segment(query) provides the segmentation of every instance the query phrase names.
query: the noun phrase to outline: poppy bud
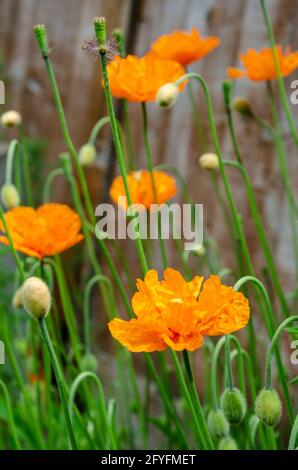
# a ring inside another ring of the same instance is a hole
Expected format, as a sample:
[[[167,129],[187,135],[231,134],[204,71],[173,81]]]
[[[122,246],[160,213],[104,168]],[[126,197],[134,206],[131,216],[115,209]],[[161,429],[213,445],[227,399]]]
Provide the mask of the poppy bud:
[[[41,24],[36,24],[33,28],[38,46],[39,46],[41,53],[44,58],[47,58],[49,53],[48,43],[47,39],[47,35],[45,25]]]
[[[99,48],[100,53],[105,53],[106,51],[106,44],[107,40],[106,33],[106,21],[104,17],[97,17],[93,19],[95,33]]]
[[[199,164],[202,169],[212,171],[210,170],[215,170],[219,168],[219,159],[217,155],[213,153],[205,153],[199,157]]]
[[[218,450],[238,450],[238,447],[236,441],[230,436],[226,436],[221,439],[218,446]]]
[[[84,355],[81,360],[81,368],[84,372],[85,370],[94,372],[96,371],[98,366],[98,362],[96,358],[93,354],[89,353],[85,355]]]
[[[204,245],[202,244],[198,244],[194,246],[193,246],[192,250],[194,254],[195,253],[197,256],[201,256],[203,257],[206,253],[206,249]]]
[[[273,427],[277,425],[280,420],[282,412],[282,408],[281,401],[277,393],[274,389],[265,389],[260,391],[256,399],[255,408],[256,414],[261,421],[268,426],[272,426]]]
[[[168,107],[172,106],[175,102],[178,96],[179,90],[177,86],[173,83],[167,83],[162,86],[159,89],[156,96],[156,102],[159,106],[164,107]]]
[[[1,190],[1,199],[3,204],[6,209],[12,209],[20,205],[20,196],[18,191],[14,184],[4,184],[4,185]]]
[[[96,150],[93,144],[87,143],[80,148],[79,153],[79,159],[82,166],[88,166],[92,165],[95,159],[96,155]]]
[[[22,287],[22,297],[23,305],[26,311],[32,316],[37,319],[40,319],[48,314],[51,306],[51,295],[49,289],[47,285],[44,281],[39,278],[35,277],[29,277],[24,283]]]
[[[7,128],[14,127],[20,125],[22,120],[21,115],[18,111],[12,110],[11,110],[4,112],[1,116],[1,122],[2,126]]]
[[[247,406],[246,405],[246,400],[244,396],[240,390],[236,388],[231,389],[227,388],[223,393],[221,397],[221,408],[227,420],[231,424],[240,424],[245,416]]]
[[[233,109],[243,115],[250,116],[252,115],[252,111],[250,103],[247,98],[243,97],[235,97],[232,103]]]
[[[22,286],[15,291],[12,301],[13,308],[17,309],[23,306],[22,295]]]
[[[210,433],[212,437],[220,438],[228,434],[229,430],[229,424],[224,415],[222,411],[223,410],[212,410],[209,414],[207,420],[207,422]]]

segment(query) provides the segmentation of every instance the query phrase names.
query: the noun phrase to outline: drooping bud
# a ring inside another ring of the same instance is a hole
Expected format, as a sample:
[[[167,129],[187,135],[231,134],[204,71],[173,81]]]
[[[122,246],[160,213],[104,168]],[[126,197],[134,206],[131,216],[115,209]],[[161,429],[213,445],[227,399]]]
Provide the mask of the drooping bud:
[[[282,412],[282,406],[281,401],[277,392],[273,389],[267,389],[263,388],[258,395],[255,402],[255,408],[256,414],[261,421],[268,426],[273,427],[277,425],[281,418]]]
[[[220,438],[228,434],[229,432],[229,424],[222,411],[222,410],[218,409],[220,410],[212,410],[209,414],[207,420],[208,427],[211,435],[213,437]]]
[[[232,106],[234,110],[243,115],[250,116],[253,114],[252,111],[250,103],[248,99],[244,97],[235,97],[232,102]]]
[[[12,305],[14,309],[17,309],[23,306],[22,293],[22,286],[15,291],[12,301]]]
[[[156,96],[156,102],[159,106],[164,107],[170,107],[174,104],[177,99],[179,93],[179,89],[178,86],[173,83],[167,83],[162,86],[159,89]]]
[[[98,362],[96,358],[93,354],[89,353],[85,355],[84,355],[81,360],[81,369],[84,371],[89,371],[96,372],[96,371],[98,367]]]
[[[79,153],[79,159],[82,166],[88,166],[92,165],[95,159],[96,155],[96,150],[93,144],[87,143],[80,148]]]
[[[21,124],[22,120],[21,114],[17,111],[13,110],[8,110],[1,115],[1,125],[4,127],[9,128],[18,126]]]
[[[36,39],[42,55],[45,58],[47,58],[49,54],[49,50],[48,46],[47,35],[45,25],[41,24],[38,24],[33,27]]]
[[[99,52],[104,53],[106,52],[106,44],[107,40],[106,27],[106,19],[103,17],[97,17],[93,20],[94,24],[94,28],[97,41],[98,42]]]
[[[20,205],[20,196],[18,191],[15,185],[11,184],[6,184],[2,187],[1,192],[1,199],[3,204],[6,209],[12,209]]]
[[[202,257],[206,254],[206,250],[205,246],[201,243],[201,244],[194,245],[192,249],[192,252],[196,254],[198,256]]]
[[[199,157],[199,164],[202,169],[210,171],[215,170],[219,168],[219,159],[217,155],[213,153],[205,153]]]
[[[223,393],[221,397],[221,408],[227,420],[231,424],[240,424],[242,421],[245,415],[247,407],[245,398],[241,391],[237,388],[229,389],[228,387]]]
[[[220,441],[218,446],[218,450],[238,450],[238,447],[236,441],[230,436],[224,436]]]
[[[46,283],[41,279],[37,277],[29,277],[24,283],[22,287],[22,297],[23,305],[26,311],[34,318],[39,319],[47,315],[49,312],[51,305],[51,296],[50,291]]]

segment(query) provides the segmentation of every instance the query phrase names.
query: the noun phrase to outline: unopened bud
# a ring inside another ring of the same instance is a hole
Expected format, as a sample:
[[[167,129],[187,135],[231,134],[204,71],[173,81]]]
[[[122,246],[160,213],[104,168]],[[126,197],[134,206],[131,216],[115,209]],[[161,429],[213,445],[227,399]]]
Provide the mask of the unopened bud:
[[[252,115],[252,111],[250,103],[248,99],[244,97],[235,97],[232,102],[232,105],[233,109],[243,115],[250,116]]]
[[[218,450],[238,450],[238,447],[236,441],[230,436],[226,436],[221,439],[218,446]]]
[[[177,98],[179,93],[179,89],[178,86],[173,83],[167,83],[160,87],[157,93],[156,98],[156,102],[159,106],[164,107],[168,107],[172,106],[175,102]]]
[[[18,111],[12,110],[11,110],[4,112],[1,116],[1,124],[2,126],[7,128],[19,126],[20,125],[22,121],[21,115]]]
[[[256,398],[255,407],[256,414],[260,420],[265,424],[273,427],[277,425],[281,418],[282,412],[282,408],[281,401],[276,390],[272,389],[262,389]]]
[[[240,424],[244,417],[247,409],[246,400],[244,396],[240,390],[236,388],[231,389],[227,388],[223,393],[221,399],[221,408],[227,420],[231,424]]]
[[[96,372],[96,371],[98,367],[98,362],[95,356],[94,355],[89,353],[89,354],[84,355],[81,360],[81,369],[84,371],[89,371]]]
[[[23,305],[26,311],[32,316],[37,319],[40,319],[48,314],[51,306],[51,296],[50,291],[47,285],[44,281],[39,278],[35,277],[29,277],[24,283],[22,287],[22,297]]]
[[[199,164],[202,169],[211,171],[219,168],[219,159],[217,155],[213,153],[205,153],[199,157]]]
[[[223,410],[212,410],[209,414],[207,420],[208,427],[211,435],[213,437],[220,438],[228,434],[229,432],[229,424],[222,411]]]
[[[1,199],[3,204],[6,209],[12,209],[20,205],[20,196],[18,191],[15,185],[11,184],[6,184],[2,187],[1,192]]]
[[[93,144],[87,143],[80,148],[79,153],[79,159],[82,166],[88,166],[92,165],[95,159],[96,155],[96,150]]]
[[[203,257],[206,253],[206,249],[204,245],[202,244],[198,244],[193,246],[192,251],[198,256]]]

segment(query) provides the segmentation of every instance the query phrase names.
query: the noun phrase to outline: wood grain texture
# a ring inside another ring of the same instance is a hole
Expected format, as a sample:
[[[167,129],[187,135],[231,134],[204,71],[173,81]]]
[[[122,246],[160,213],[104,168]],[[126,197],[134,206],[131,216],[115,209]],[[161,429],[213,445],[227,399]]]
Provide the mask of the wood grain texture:
[[[141,55],[146,52],[155,38],[174,29],[198,27],[204,35],[218,35],[222,40],[220,48],[200,62],[192,64],[190,68],[202,74],[208,82],[212,96],[221,146],[225,157],[233,157],[224,111],[221,84],[228,66],[238,64],[238,54],[250,47],[259,48],[268,44],[266,32],[258,0],[149,0],[135,1],[133,17],[129,20],[133,0],[63,0],[1,0],[1,17],[0,46],[7,68],[7,107],[19,109],[24,117],[27,132],[32,136],[45,139],[49,142],[42,178],[49,169],[57,166],[57,156],[65,147],[58,124],[44,65],[36,47],[32,31],[33,23],[46,23],[52,51],[52,58],[72,136],[77,147],[85,143],[93,123],[106,112],[99,77],[99,67],[81,48],[84,39],[92,37],[92,17],[106,15],[110,31],[117,26],[125,29],[129,39],[130,51]],[[169,162],[177,166],[185,178],[195,201],[203,203],[206,225],[210,234],[217,239],[223,254],[223,266],[232,266],[234,262],[224,221],[208,176],[197,168],[197,160],[200,153],[200,145],[185,92],[172,110],[161,110],[152,104],[148,105],[151,141],[154,163]],[[238,118],[237,131],[242,154],[252,178],[258,201],[285,286],[289,288],[293,287],[293,267],[287,218],[287,204],[271,143],[255,124]],[[267,0],[277,39],[280,43],[298,48],[298,0]],[[264,264],[239,175],[235,170],[229,170],[230,180],[237,198],[237,204],[244,217],[246,233],[255,263],[259,270]],[[269,118],[269,107],[264,83],[256,84],[242,79],[235,84],[235,94],[249,97],[255,110],[265,118]],[[135,149],[140,166],[144,166],[145,154],[140,130],[141,118],[139,106],[134,104],[129,108],[134,124]],[[283,131],[285,135],[289,167],[293,182],[297,190],[298,163],[296,153],[290,139],[287,124],[282,117]],[[204,127],[209,137],[206,109],[200,88],[194,83],[195,95],[199,106]],[[109,132],[106,128],[98,147],[101,159],[105,163],[110,150]],[[99,197],[97,190],[97,180],[102,172],[96,169],[89,172],[95,200]],[[57,199],[65,197],[63,190],[59,185],[54,192]],[[132,261],[136,258],[133,245],[129,243]],[[175,265],[177,261],[173,248],[170,261]],[[286,82],[289,93],[289,81],[298,77],[296,72]],[[293,106],[293,112],[298,118],[298,107]]]

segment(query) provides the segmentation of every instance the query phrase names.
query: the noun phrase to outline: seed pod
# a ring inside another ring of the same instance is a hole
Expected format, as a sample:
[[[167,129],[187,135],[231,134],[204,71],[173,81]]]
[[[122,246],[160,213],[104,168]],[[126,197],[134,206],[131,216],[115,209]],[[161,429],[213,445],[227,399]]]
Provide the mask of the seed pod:
[[[179,91],[178,87],[173,83],[167,83],[160,87],[160,88],[157,93],[156,98],[156,102],[159,106],[164,107],[169,107],[173,105],[178,97]]]
[[[218,446],[218,450],[238,450],[238,447],[236,441],[230,436],[224,436],[220,441]]]
[[[232,389],[226,389],[222,395],[221,400],[221,408],[227,420],[231,424],[240,424],[244,417],[247,409],[246,400],[244,396],[240,390],[236,388]]]
[[[51,305],[51,295],[48,287],[46,283],[42,280],[36,277],[29,277],[24,283],[22,287],[22,295],[23,305],[26,311],[34,318],[39,319],[47,315],[49,312]]]
[[[228,434],[230,426],[222,411],[223,410],[217,409],[219,410],[214,410],[210,411],[209,416],[208,414],[207,422],[210,433],[212,437],[220,438]]]
[[[6,209],[12,209],[20,205],[20,196],[18,191],[15,185],[11,184],[4,184],[4,185],[1,190],[1,199],[3,204]]]
[[[213,153],[205,153],[199,157],[199,161],[198,162],[200,167],[204,170],[206,170],[210,171],[215,170],[219,168],[219,159],[217,155]]]
[[[282,406],[281,401],[276,390],[272,389],[265,389],[260,391],[256,399],[255,404],[255,408],[256,414],[261,421],[268,426],[273,427],[277,425],[281,418],[282,412]]]
[[[96,150],[93,144],[87,143],[80,148],[79,153],[79,159],[82,166],[88,166],[92,165],[95,159],[96,155]]]
[[[241,114],[243,115],[250,116],[253,114],[252,111],[250,103],[247,98],[243,97],[235,97],[233,100],[232,105],[235,110],[236,111]]]
[[[97,370],[98,366],[98,362],[96,358],[93,354],[87,353],[89,354],[84,355],[81,360],[81,369],[84,371],[90,371],[94,372]]]

